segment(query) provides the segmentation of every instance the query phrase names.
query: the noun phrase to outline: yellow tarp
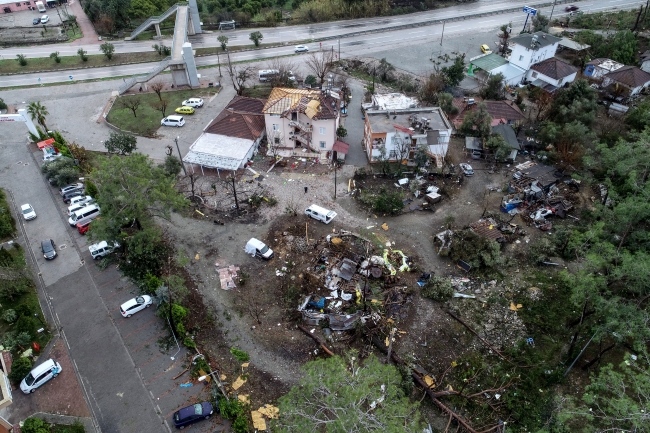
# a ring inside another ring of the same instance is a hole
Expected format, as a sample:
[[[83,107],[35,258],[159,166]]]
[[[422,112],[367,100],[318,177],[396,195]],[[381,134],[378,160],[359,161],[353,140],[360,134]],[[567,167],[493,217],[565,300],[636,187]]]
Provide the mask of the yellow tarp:
[[[333,237],[335,238],[331,238],[331,242],[335,245],[338,245],[342,243],[342,239],[337,237]]]
[[[245,394],[241,394],[239,395],[238,396],[238,400],[245,404],[250,404],[249,395]]]
[[[279,417],[279,408],[269,404],[265,404],[264,406],[259,408],[258,412],[272,419],[278,419]]]
[[[435,382],[433,378],[427,375],[426,374],[423,378],[426,384],[429,388],[434,388],[435,386]]]
[[[516,304],[516,305],[511,301],[509,309],[513,311],[517,311],[523,307],[522,304]]]
[[[305,110],[305,114],[311,119],[313,119],[318,113],[318,112],[320,105],[320,101],[316,100],[311,100],[310,103],[309,101]]]
[[[254,428],[260,431],[262,431],[266,430],[266,422],[261,413],[257,411],[251,411],[251,416],[253,423]]]
[[[232,385],[232,388],[235,390],[239,389],[246,381],[246,379],[243,379],[240,375]]]
[[[206,372],[201,369],[199,371],[199,376],[205,376],[205,381],[209,383],[212,379]]]
[[[388,230],[388,225],[385,223],[384,222],[381,226],[382,229],[386,231]]]

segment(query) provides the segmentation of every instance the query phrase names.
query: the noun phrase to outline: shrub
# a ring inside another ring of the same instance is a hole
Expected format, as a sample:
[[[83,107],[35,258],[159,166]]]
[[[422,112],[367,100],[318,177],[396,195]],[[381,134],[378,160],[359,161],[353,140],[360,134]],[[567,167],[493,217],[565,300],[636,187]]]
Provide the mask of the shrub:
[[[97,198],[99,192],[97,187],[94,183],[89,180],[86,180],[85,185],[85,194],[90,196],[94,198]]]
[[[247,362],[251,359],[248,353],[244,351],[238,349],[234,347],[233,346],[230,350],[231,353],[238,361],[243,362]]]
[[[115,153],[121,155],[128,155],[137,149],[137,140],[135,136],[121,132],[111,132],[109,139],[104,142],[104,145],[109,153]]]
[[[432,276],[422,288],[421,292],[422,296],[436,301],[443,302],[448,300],[454,295],[454,290],[450,280],[447,278],[436,276]]]
[[[2,280],[2,284],[0,284],[0,298],[4,300],[12,301],[14,300],[23,294],[28,292],[32,286],[31,280],[27,278],[20,278],[15,280]]]
[[[172,306],[171,310],[172,320],[176,323],[181,323],[188,313],[188,310],[184,307],[178,304],[174,303]]]
[[[37,418],[32,417],[26,419],[23,424],[21,428],[21,433],[49,433],[50,429],[49,425],[44,420]]]
[[[317,83],[317,79],[315,76],[311,75],[307,75],[307,76],[304,81],[305,84],[311,86],[315,86]]]
[[[45,162],[41,169],[47,179],[55,186],[59,186],[59,187],[67,185],[75,181],[79,178],[80,173],[79,169],[75,164],[73,159],[66,157],[61,157],[56,160]]]
[[[221,415],[226,419],[233,420],[232,429],[237,433],[244,433],[248,432],[248,423],[244,406],[239,400],[235,399],[228,400],[224,399],[220,399],[218,404]]]
[[[25,55],[21,54],[16,54],[17,60],[21,66],[25,66],[27,65],[27,61]]]
[[[187,347],[192,349],[195,348],[196,348],[196,344],[194,340],[191,339],[193,338],[187,337],[183,340],[183,344]]]
[[[2,314],[2,319],[7,322],[11,323],[15,322],[17,318],[17,314],[15,310],[11,309],[6,309]]]
[[[0,110],[3,110],[8,108],[7,104],[6,104],[2,98],[0,98]]]
[[[13,382],[17,384],[31,371],[32,367],[32,362],[29,358],[23,357],[19,357],[12,365],[11,372],[8,377]]]
[[[360,199],[365,204],[371,207],[374,212],[389,215],[396,215],[400,214],[403,208],[402,196],[400,192],[396,191],[390,191],[382,187],[379,193],[366,192],[362,192]]]

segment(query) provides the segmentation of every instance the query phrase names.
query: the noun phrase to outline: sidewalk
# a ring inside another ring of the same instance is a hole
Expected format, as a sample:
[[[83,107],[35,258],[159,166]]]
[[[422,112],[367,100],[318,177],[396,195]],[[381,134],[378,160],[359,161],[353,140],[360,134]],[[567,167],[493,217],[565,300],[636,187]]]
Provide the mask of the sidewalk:
[[[83,37],[70,43],[70,45],[80,45],[95,44],[99,45],[102,43],[99,38],[90,20],[84,12],[79,0],[71,0],[69,4],[70,8],[75,16],[77,17],[77,22],[83,33]]]

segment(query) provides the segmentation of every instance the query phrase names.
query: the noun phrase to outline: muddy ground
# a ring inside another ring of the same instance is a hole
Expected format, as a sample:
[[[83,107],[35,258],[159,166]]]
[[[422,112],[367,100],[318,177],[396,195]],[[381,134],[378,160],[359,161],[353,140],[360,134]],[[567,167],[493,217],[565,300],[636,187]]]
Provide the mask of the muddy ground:
[[[277,167],[267,174],[269,161],[259,161],[251,167],[263,176],[248,171],[237,181],[237,188],[250,197],[259,194],[266,197],[257,209],[236,217],[230,206],[235,201],[222,179],[206,177],[195,181],[195,194],[204,193],[204,205],[184,216],[174,214],[171,223],[161,222],[176,245],[190,260],[187,269],[214,315],[214,332],[208,350],[229,378],[238,375],[240,367],[227,350],[233,346],[251,355],[250,377],[242,392],[250,393],[252,406],[273,402],[300,379],[300,365],[322,354],[317,345],[295,326],[300,323],[297,298],[310,292],[318,294],[318,285],[308,281],[307,271],[312,270],[327,235],[344,229],[361,234],[377,245],[392,244],[392,248],[402,250],[414,264],[415,272],[402,274],[392,286],[403,288],[401,320],[397,322],[398,332],[394,350],[409,357],[435,376],[441,377],[453,362],[483,347],[477,338],[444,311],[450,309],[465,317],[474,316],[468,322],[497,348],[509,347],[527,334],[523,324],[509,307],[511,301],[529,306],[541,297],[539,291],[532,290],[523,273],[514,268],[507,280],[461,282],[457,289],[477,299],[453,299],[445,305],[418,297],[417,278],[423,272],[462,278],[468,276],[448,260],[438,255],[433,244],[433,235],[442,230],[448,216],[453,216],[453,228],[462,228],[479,219],[485,211],[498,214],[502,193],[492,190],[503,187],[512,174],[511,167],[503,166],[493,169],[492,164],[468,159],[463,153],[462,140],[453,139],[448,160],[454,163],[470,162],[475,170],[474,176],[446,183],[444,200],[435,206],[435,212],[414,210],[395,217],[373,215],[346,192],[355,168],[346,165],[337,172],[337,196],[334,200],[334,176],[332,170],[300,161],[283,168]],[[232,290],[222,290],[216,269],[230,265],[241,267],[245,281]],[[250,237],[257,237],[275,250],[275,257],[267,262],[248,256],[243,247]],[[308,219],[302,211],[312,203],[337,211],[338,216],[328,225]],[[522,258],[530,242],[546,234],[530,226],[521,242],[505,245],[504,252]],[[355,336],[335,333],[332,347],[340,353],[350,347],[359,347]],[[365,186],[394,188],[394,180],[369,177]],[[437,422],[445,423],[437,411],[429,409],[425,412]],[[318,337],[325,338],[322,327],[312,327]],[[286,276],[278,277],[275,272],[287,267]],[[512,222],[525,226],[518,216]],[[346,245],[351,249],[358,247],[351,241]],[[288,210],[297,210],[298,215],[287,214]],[[312,242],[306,248],[305,235]],[[273,207],[265,200],[278,201]]]

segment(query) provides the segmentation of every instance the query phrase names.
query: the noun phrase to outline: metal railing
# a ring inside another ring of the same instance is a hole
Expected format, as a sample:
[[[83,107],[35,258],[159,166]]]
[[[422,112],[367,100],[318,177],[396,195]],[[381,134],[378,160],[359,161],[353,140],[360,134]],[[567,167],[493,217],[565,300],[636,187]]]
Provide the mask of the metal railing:
[[[296,127],[306,132],[312,132],[312,127],[305,124],[299,121],[295,120],[291,120],[289,123],[290,126]]]
[[[168,67],[171,60],[171,55],[161,61],[155,68],[150,71],[147,75],[134,77],[124,83],[119,89],[119,94],[122,94],[138,83],[143,83],[148,81]]]
[[[185,6],[189,3],[181,2],[175,4],[162,14],[158,16],[153,16],[149,18],[134,30],[131,34],[128,39],[131,40],[146,29],[153,24],[158,24],[163,21],[175,12],[179,6]]]

